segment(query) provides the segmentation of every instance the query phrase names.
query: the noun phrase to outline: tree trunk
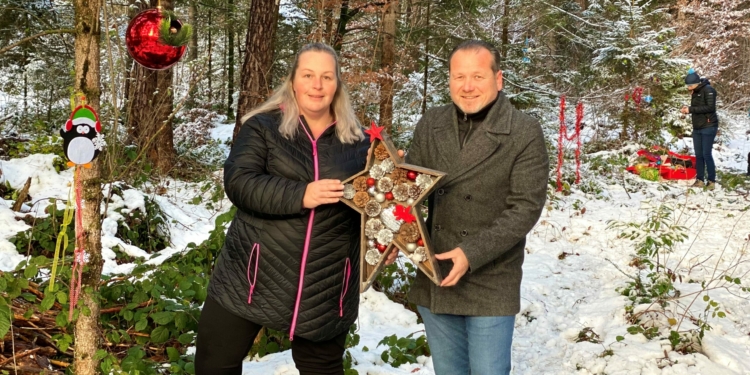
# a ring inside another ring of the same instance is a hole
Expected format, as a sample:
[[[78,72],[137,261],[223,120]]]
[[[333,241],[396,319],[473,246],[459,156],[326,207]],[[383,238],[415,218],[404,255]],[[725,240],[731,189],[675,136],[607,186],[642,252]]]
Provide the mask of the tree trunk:
[[[198,27],[197,20],[198,12],[196,4],[197,0],[190,0],[188,11],[188,16],[190,24],[193,26],[193,31],[190,42],[188,48],[188,61],[192,61],[198,58],[198,33],[199,29]]]
[[[208,33],[207,40],[208,38],[208,52],[207,50],[208,60],[207,64],[208,68],[206,73],[207,81],[207,94],[209,106],[213,101],[212,78],[213,73],[212,62],[212,45],[213,47],[212,38],[212,33],[211,29],[212,21],[212,12],[210,7],[208,13],[208,21],[207,25]]]
[[[383,41],[381,49],[381,72],[382,76],[380,84],[379,118],[380,126],[384,126],[389,135],[392,133],[393,105],[393,87],[394,83],[393,78],[393,67],[395,51],[396,19],[396,10],[398,7],[398,0],[388,0],[385,6],[385,14],[383,18]]]
[[[334,34],[332,38],[332,47],[338,52],[342,51],[341,50],[344,36],[346,32],[346,27],[348,22],[358,13],[358,9],[352,10],[349,9],[349,0],[342,0],[340,7],[340,17]]]
[[[85,249],[89,257],[81,279],[82,287],[78,305],[79,313],[75,331],[75,374],[80,375],[94,375],[98,373],[99,360],[94,356],[100,345],[99,304],[97,296],[103,264],[101,252],[101,225],[100,204],[102,200],[100,169],[100,159],[95,159],[90,169],[83,168],[80,176],[83,187],[83,197],[82,220],[85,242]],[[84,93],[87,104],[98,111],[100,104],[100,45],[101,29],[99,21],[100,1],[74,0],[75,24],[75,72],[74,91]],[[87,308],[88,314],[83,313]]]
[[[277,28],[277,16],[279,12],[279,0],[253,0],[248,12],[249,16],[244,59],[241,75],[241,81],[234,134],[236,136],[242,124],[241,120],[242,116],[264,101],[270,90],[270,73],[273,61],[275,32]]]
[[[234,0],[227,0],[227,12],[226,31],[228,40],[227,41],[227,65],[228,69],[227,76],[227,104],[226,113],[227,119],[232,119],[234,115],[234,111],[232,110],[234,89],[234,78],[235,74],[234,57]]]
[[[501,54],[503,59],[506,60],[507,58],[507,54],[509,46],[509,27],[510,21],[509,16],[510,0],[504,0],[503,6],[502,29],[502,35]]]
[[[132,81],[128,103],[128,129],[133,142],[138,146],[139,152],[143,152],[153,166],[160,174],[164,175],[170,172],[174,166],[175,160],[175,151],[173,143],[173,130],[170,118],[173,108],[173,101],[172,82],[173,74],[172,69],[157,71],[147,69],[138,64],[133,64]],[[162,0],[161,4],[165,10],[173,10],[173,0]],[[158,0],[150,0],[151,7],[155,7]],[[141,10],[150,8],[146,3]]]
[[[423,97],[421,113],[424,115],[426,111],[427,107],[427,91],[428,85],[429,63],[429,34],[427,34],[425,38],[424,76],[423,79]],[[430,2],[427,3],[426,20],[426,29],[429,29],[430,21]]]

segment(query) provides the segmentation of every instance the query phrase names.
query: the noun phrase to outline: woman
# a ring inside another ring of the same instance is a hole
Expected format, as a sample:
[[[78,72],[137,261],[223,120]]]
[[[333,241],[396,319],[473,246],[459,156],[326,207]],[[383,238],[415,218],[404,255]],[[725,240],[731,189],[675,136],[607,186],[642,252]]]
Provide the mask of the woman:
[[[340,68],[334,50],[325,45],[316,43],[307,45],[300,50],[286,79],[269,100],[244,117],[242,127],[226,162],[224,179],[226,194],[238,210],[227,234],[225,244],[216,264],[199,324],[197,341],[196,370],[197,375],[241,374],[243,358],[247,355],[256,336],[262,327],[288,332],[292,341],[292,356],[301,374],[343,374],[343,355],[346,336],[358,313],[360,214],[338,201],[343,194],[341,181],[364,169],[369,143],[365,141],[340,75]]]

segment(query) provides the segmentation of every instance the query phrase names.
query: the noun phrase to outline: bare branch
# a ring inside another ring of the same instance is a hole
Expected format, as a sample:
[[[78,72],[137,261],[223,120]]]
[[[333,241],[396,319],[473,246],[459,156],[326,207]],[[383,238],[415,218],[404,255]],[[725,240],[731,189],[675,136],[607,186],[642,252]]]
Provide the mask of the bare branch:
[[[72,29],[58,29],[56,30],[47,30],[34,35],[32,35],[22,39],[15,43],[7,46],[0,49],[0,55],[1,55],[10,50],[25,43],[42,36],[53,34],[74,34],[76,30]]]

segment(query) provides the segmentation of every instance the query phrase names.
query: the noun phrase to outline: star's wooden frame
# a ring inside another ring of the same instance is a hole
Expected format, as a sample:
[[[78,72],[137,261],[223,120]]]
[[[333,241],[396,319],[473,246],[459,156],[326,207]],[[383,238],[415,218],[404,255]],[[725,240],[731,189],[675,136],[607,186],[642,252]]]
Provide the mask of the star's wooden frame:
[[[421,207],[421,203],[434,189],[446,173],[405,163],[402,157],[398,156],[398,151],[387,134],[378,134],[382,140],[376,137],[372,142],[369,150],[365,169],[344,181],[343,184],[348,184],[358,177],[363,176],[368,176],[371,168],[378,160],[374,154],[375,150],[381,143],[385,146],[390,158],[393,162],[395,167],[431,176],[433,180],[432,185],[421,193],[411,206],[405,202],[397,202],[403,206],[410,208],[410,213],[416,217],[416,222],[420,236],[424,243],[427,259],[417,264],[418,268],[428,276],[435,284],[440,285],[443,279],[436,259],[425,223]],[[366,262],[365,257],[368,248],[367,244],[368,239],[365,233],[365,225],[369,217],[362,208],[356,206],[352,200],[340,198],[340,200],[361,214],[360,273],[360,294],[368,289],[385,266],[385,260],[392,251],[400,251],[407,255],[413,254],[407,248],[406,244],[401,242],[396,235],[381,255],[377,264],[373,266]],[[395,202],[387,200],[380,205],[384,208]]]

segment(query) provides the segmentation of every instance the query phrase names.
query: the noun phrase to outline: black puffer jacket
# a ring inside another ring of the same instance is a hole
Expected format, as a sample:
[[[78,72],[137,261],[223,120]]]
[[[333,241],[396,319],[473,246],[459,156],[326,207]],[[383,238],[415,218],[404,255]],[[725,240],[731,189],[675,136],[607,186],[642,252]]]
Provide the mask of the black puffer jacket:
[[[209,296],[230,312],[271,329],[289,332],[292,338],[299,336],[312,341],[328,340],[348,330],[357,317],[358,309],[360,218],[358,213],[342,203],[323,205],[313,210],[304,210],[302,203],[307,184],[317,179],[345,179],[364,169],[369,143],[365,141],[342,145],[331,126],[313,142],[307,126],[300,123],[299,134],[292,140],[283,138],[278,129],[281,117],[279,112],[256,115],[244,123],[225,164],[224,179],[226,194],[238,210],[229,228],[224,246],[217,261],[208,290]]]
[[[693,90],[689,110],[692,115],[692,123],[694,129],[700,129],[704,128],[717,127],[719,123],[718,117],[716,111],[716,106],[717,94],[715,89],[710,84],[709,80],[702,77],[701,82],[697,88]]]

